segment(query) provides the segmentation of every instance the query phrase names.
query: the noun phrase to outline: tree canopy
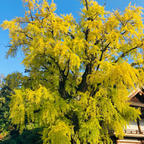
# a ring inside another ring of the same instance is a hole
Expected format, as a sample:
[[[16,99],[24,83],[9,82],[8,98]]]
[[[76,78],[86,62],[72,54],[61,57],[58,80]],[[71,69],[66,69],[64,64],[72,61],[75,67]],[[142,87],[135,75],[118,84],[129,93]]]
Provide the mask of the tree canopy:
[[[10,115],[9,108],[10,98],[12,93],[14,92],[13,90],[19,87],[22,83],[22,74],[17,72],[15,73],[13,73],[6,76],[8,77],[3,77],[1,81],[0,92],[0,134],[1,134],[0,136],[9,133],[10,130],[14,129],[14,126],[13,128],[9,119],[9,113]]]
[[[142,19],[142,8],[129,5],[123,12],[115,11],[111,12],[105,10],[104,6],[100,6],[95,0],[81,0],[83,7],[80,16],[80,20],[76,21],[71,14],[59,15],[55,14],[56,6],[54,2],[49,3],[45,0],[24,0],[26,12],[24,17],[18,17],[10,21],[3,21],[2,27],[9,30],[10,42],[10,47],[7,55],[14,56],[20,48],[25,56],[23,63],[29,74],[25,80],[25,84],[15,90],[11,97],[10,108],[10,117],[13,124],[17,125],[21,132],[25,129],[42,128],[42,139],[44,144],[84,144],[107,143],[112,143],[110,136],[112,132],[118,137],[124,136],[123,129],[130,120],[136,120],[140,113],[138,109],[131,108],[128,99],[129,93],[137,87],[141,87],[144,82],[143,61],[144,63],[144,35],[143,33],[144,27]]]

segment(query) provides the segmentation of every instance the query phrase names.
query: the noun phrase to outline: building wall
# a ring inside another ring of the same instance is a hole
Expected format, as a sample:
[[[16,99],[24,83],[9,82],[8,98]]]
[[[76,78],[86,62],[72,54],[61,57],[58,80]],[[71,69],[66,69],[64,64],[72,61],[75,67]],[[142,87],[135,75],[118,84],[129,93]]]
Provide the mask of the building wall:
[[[128,124],[130,125],[127,125],[125,132],[128,133],[138,133],[138,129],[137,122],[133,121],[132,121]]]
[[[144,119],[140,120],[140,124],[141,130],[144,134]]]

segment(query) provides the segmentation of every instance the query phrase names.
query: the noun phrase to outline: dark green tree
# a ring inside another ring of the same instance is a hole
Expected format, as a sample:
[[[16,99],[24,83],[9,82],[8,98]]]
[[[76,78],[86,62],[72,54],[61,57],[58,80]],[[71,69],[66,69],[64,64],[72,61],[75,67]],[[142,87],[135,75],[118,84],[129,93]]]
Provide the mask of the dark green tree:
[[[12,128],[10,123],[9,116],[9,105],[11,94],[15,92],[13,90],[16,88],[20,88],[20,87],[22,83],[22,74],[17,72],[15,73],[13,73],[8,75],[4,78],[2,79],[0,91],[0,132],[8,131]]]

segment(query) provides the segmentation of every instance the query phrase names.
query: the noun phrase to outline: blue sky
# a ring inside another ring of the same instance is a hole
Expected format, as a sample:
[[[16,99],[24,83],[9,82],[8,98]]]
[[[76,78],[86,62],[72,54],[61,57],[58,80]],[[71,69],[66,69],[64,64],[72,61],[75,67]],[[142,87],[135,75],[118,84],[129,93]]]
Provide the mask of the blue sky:
[[[2,74],[5,76],[10,73],[18,71],[20,72],[24,72],[24,67],[21,63],[23,58],[22,52],[19,52],[15,58],[10,58],[6,59],[5,56],[8,49],[8,41],[9,43],[8,31],[3,31],[1,28],[0,31],[0,74]],[[24,14],[24,10],[22,0],[1,0],[0,7],[0,23],[1,23],[5,20],[10,20],[16,17],[23,16]],[[80,0],[54,0],[54,1],[57,5],[57,11],[55,11],[59,14],[63,14],[72,13],[74,17],[78,20],[79,16],[80,8]],[[110,10],[111,11],[116,9],[123,10],[130,2],[133,4],[137,4],[135,5],[144,7],[144,0],[97,0],[99,3],[103,5],[105,2],[106,4],[106,10]]]

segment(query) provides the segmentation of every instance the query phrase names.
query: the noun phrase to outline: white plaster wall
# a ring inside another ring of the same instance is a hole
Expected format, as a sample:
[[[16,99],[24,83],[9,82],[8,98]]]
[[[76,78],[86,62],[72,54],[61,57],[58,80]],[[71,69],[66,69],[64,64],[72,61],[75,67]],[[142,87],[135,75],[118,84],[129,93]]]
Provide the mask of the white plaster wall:
[[[134,130],[134,131],[138,130],[137,122],[133,121],[132,120],[129,124],[129,126],[128,124],[126,130]],[[144,125],[143,124],[143,126],[144,126]]]
[[[144,132],[144,119],[142,120],[140,120],[140,126],[142,131]]]

